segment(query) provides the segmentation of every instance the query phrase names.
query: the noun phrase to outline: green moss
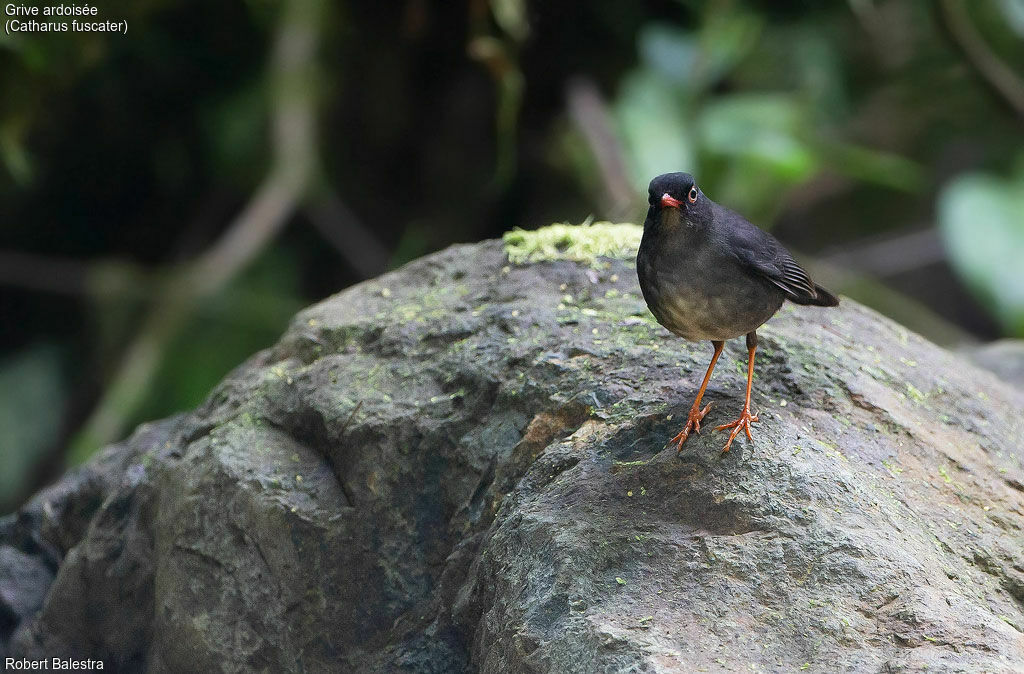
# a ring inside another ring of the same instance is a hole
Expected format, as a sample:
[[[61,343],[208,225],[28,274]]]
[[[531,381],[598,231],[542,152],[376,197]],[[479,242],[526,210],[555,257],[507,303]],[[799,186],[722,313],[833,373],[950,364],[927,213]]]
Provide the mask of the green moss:
[[[882,459],[882,464],[890,474],[893,477],[898,477],[900,473],[902,473],[904,469],[898,466],[886,459]]]
[[[1019,632],[1024,632],[1024,630],[1008,617],[1003,615],[998,615],[997,617],[1015,629]]]
[[[630,259],[636,255],[642,234],[642,226],[630,223],[617,224],[606,222],[598,222],[593,224],[573,225],[558,223],[535,230],[528,231],[517,228],[504,234],[505,248],[511,262],[516,264],[553,260],[570,260],[584,262],[596,268],[599,257]]]

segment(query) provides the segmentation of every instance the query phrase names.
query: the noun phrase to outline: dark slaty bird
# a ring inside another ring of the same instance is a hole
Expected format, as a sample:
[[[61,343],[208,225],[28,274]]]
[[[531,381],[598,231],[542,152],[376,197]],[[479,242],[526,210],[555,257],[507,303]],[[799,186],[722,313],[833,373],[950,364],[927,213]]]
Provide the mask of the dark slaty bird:
[[[675,334],[688,340],[711,340],[715,350],[683,429],[671,440],[680,452],[691,431],[700,431],[700,422],[710,409],[710,403],[701,410],[700,403],[726,340],[745,334],[749,357],[745,404],[738,419],[715,430],[733,429],[722,452],[728,451],[741,429],[752,442],[750,424],[759,420],[749,409],[757,338],[756,330],[778,311],[785,300],[804,305],[838,306],[838,298],[814,282],[777,240],[736,213],[712,201],[696,185],[693,177],[686,173],[669,173],[654,178],[649,185],[649,207],[637,260],[637,271],[644,298],[659,323]]]

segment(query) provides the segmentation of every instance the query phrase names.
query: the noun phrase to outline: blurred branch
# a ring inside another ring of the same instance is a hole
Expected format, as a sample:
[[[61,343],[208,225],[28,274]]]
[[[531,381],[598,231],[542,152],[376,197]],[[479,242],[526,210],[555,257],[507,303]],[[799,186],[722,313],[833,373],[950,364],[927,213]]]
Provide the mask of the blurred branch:
[[[280,231],[307,191],[316,165],[315,118],[317,85],[315,67],[322,8],[322,0],[290,0],[284,8],[270,63],[274,152],[273,165],[254,196],[219,239],[193,263],[179,268],[171,275],[124,356],[106,391],[80,433],[68,458],[71,463],[81,462],[97,448],[118,438],[149,389],[167,346],[180,332],[199,301],[220,289],[254,259]]]
[[[232,190],[217,187],[204,198],[187,224],[180,233],[167,259],[176,263],[185,262],[198,256],[216,237],[223,224],[236,209],[236,199]]]
[[[624,156],[624,150],[613,128],[613,123],[606,104],[593,81],[587,78],[574,78],[568,83],[566,92],[568,113],[593,154],[600,173],[607,201],[608,214],[615,221],[631,217],[636,196],[629,182]]]
[[[950,39],[992,92],[1019,117],[1024,118],[1024,82],[998,56],[988,45],[972,23],[963,0],[939,0],[936,6],[937,18]]]
[[[933,227],[889,237],[844,245],[842,249],[834,253],[823,252],[817,258],[822,263],[884,278],[916,270],[929,265],[939,263],[946,259],[945,249],[937,232]]]
[[[340,198],[334,190],[326,189],[320,197],[312,199],[304,206],[304,211],[310,221],[320,234],[357,273],[362,279],[370,278],[380,273],[386,268],[390,255],[387,248],[359,219]]]

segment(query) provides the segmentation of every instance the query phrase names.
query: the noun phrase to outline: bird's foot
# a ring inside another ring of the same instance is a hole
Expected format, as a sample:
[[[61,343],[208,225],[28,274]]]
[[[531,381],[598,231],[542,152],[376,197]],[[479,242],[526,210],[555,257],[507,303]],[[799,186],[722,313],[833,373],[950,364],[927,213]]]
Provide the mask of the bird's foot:
[[[676,444],[678,454],[681,450],[683,445],[689,437],[691,430],[700,433],[700,422],[710,409],[711,405],[710,402],[701,410],[696,403],[689,410],[687,423],[681,431],[666,444],[669,445]]]
[[[750,424],[759,421],[758,416],[750,414],[749,407],[745,406],[743,409],[739,418],[733,422],[723,425],[717,426],[715,430],[733,429],[725,446],[722,451],[724,453],[729,451],[732,443],[741,431],[745,431],[748,438],[752,443],[752,437],[750,429]]]

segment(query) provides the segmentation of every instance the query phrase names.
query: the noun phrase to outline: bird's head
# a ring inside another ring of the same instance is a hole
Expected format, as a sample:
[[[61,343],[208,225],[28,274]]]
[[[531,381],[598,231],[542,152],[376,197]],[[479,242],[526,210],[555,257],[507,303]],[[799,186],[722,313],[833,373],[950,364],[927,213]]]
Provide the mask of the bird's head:
[[[646,224],[656,224],[667,227],[674,227],[682,222],[692,227],[696,227],[706,220],[709,210],[708,200],[699,189],[692,175],[681,172],[658,175],[649,184],[649,211]]]

